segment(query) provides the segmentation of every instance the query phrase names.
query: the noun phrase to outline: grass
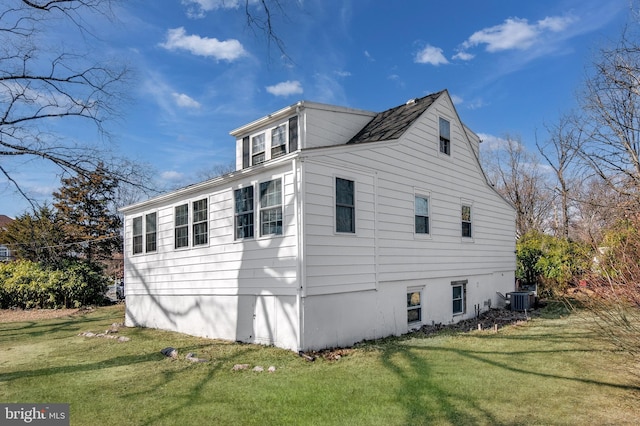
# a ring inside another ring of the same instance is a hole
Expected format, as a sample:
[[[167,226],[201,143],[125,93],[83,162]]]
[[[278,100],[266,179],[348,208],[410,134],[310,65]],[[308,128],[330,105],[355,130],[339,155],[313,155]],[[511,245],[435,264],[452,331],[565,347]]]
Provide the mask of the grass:
[[[511,425],[636,424],[640,414],[640,381],[632,359],[610,348],[585,327],[580,315],[564,315],[564,310],[549,308],[546,317],[535,319],[523,325],[503,328],[497,334],[490,331],[425,337],[416,334],[360,344],[346,356],[334,362],[320,358],[310,363],[291,352],[275,348],[215,341],[157,330],[121,328],[120,333],[132,340],[121,343],[108,339],[77,336],[84,331],[101,332],[124,317],[122,306],[99,308],[91,313],[49,320],[0,323],[0,402],[24,402],[71,403],[71,425],[282,425],[394,425],[417,424],[457,425]],[[234,364],[263,365],[265,372],[231,371]],[[176,348],[181,356],[176,361],[165,357],[159,351],[168,345]],[[190,351],[210,362],[193,363],[183,358]],[[265,371],[271,364],[278,369],[273,374]]]

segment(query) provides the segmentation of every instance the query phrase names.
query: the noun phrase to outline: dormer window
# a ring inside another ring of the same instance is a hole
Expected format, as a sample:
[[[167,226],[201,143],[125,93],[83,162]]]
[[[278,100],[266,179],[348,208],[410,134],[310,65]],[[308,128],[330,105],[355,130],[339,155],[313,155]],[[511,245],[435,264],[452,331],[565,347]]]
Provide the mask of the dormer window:
[[[265,133],[261,133],[251,138],[252,144],[252,165],[263,163],[265,160]]]
[[[271,158],[275,158],[282,155],[286,154],[286,124],[283,124],[271,130]]]
[[[294,116],[279,122],[275,122],[270,126],[261,127],[253,133],[245,133],[242,137],[237,139],[238,156],[237,160],[242,169],[257,165],[280,157],[298,150],[298,117]]]

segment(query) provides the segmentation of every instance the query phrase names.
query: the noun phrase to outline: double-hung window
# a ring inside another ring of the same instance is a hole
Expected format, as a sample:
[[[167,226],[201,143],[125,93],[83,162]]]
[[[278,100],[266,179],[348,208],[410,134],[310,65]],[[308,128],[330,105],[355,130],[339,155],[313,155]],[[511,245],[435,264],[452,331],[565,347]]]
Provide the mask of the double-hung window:
[[[133,232],[132,245],[133,254],[138,254],[143,252],[143,229],[142,216],[133,218],[132,223]]]
[[[448,155],[450,155],[451,149],[450,126],[450,122],[447,120],[440,117],[439,120],[439,148],[441,153]]]
[[[355,233],[355,181],[340,178],[336,178],[336,232]]]
[[[234,190],[235,206],[235,239],[252,238],[254,235],[254,201],[253,186],[250,186]]]
[[[429,219],[429,198],[424,196],[415,196],[415,234],[430,234]]]
[[[422,321],[422,314],[421,291],[409,291],[407,294],[407,319],[409,324],[420,322]]]
[[[283,124],[274,128],[271,133],[271,158],[275,158],[282,155],[286,154],[287,146],[286,141],[286,137],[287,133],[286,124]]]
[[[207,244],[208,240],[207,202],[207,199],[204,199],[193,202],[193,246]]]
[[[189,211],[188,204],[184,204],[175,207],[174,225],[175,247],[176,249],[189,246]]]
[[[453,315],[458,315],[466,313],[466,287],[467,281],[465,280],[463,281],[456,281],[452,282],[452,311]]]
[[[462,237],[471,238],[472,236],[472,220],[471,205],[463,204],[461,208],[461,229]]]
[[[263,163],[266,159],[265,154],[265,132],[260,134],[256,135],[251,138],[252,154],[252,165]]]
[[[276,179],[266,182],[260,183],[260,235],[267,235],[273,234],[278,235],[282,234],[283,217],[282,198],[282,179]]]
[[[145,215],[145,252],[155,252],[157,249],[157,214],[156,212]]]

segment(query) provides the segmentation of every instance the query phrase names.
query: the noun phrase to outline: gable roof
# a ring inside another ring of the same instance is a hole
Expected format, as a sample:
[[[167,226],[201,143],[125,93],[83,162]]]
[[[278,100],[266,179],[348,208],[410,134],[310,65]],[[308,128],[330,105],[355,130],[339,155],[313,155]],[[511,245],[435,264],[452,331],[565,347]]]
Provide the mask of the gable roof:
[[[346,143],[353,144],[398,139],[425,110],[429,108],[438,97],[445,92],[444,90],[439,92],[428,95],[424,97],[410,100],[404,104],[379,113],[362,129],[353,138]]]
[[[15,220],[5,215],[1,215],[0,213],[0,229],[3,229],[5,226],[14,221]]]

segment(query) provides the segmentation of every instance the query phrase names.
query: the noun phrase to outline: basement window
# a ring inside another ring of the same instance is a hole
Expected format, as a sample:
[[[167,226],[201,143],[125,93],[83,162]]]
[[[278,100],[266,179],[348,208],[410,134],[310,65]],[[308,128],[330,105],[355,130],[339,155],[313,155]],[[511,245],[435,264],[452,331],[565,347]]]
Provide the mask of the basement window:
[[[407,294],[407,316],[408,324],[417,323],[422,322],[422,316],[421,291],[409,291]]]
[[[452,311],[453,315],[461,315],[466,313],[466,291],[467,279],[462,281],[455,281],[451,283],[452,287]]]

